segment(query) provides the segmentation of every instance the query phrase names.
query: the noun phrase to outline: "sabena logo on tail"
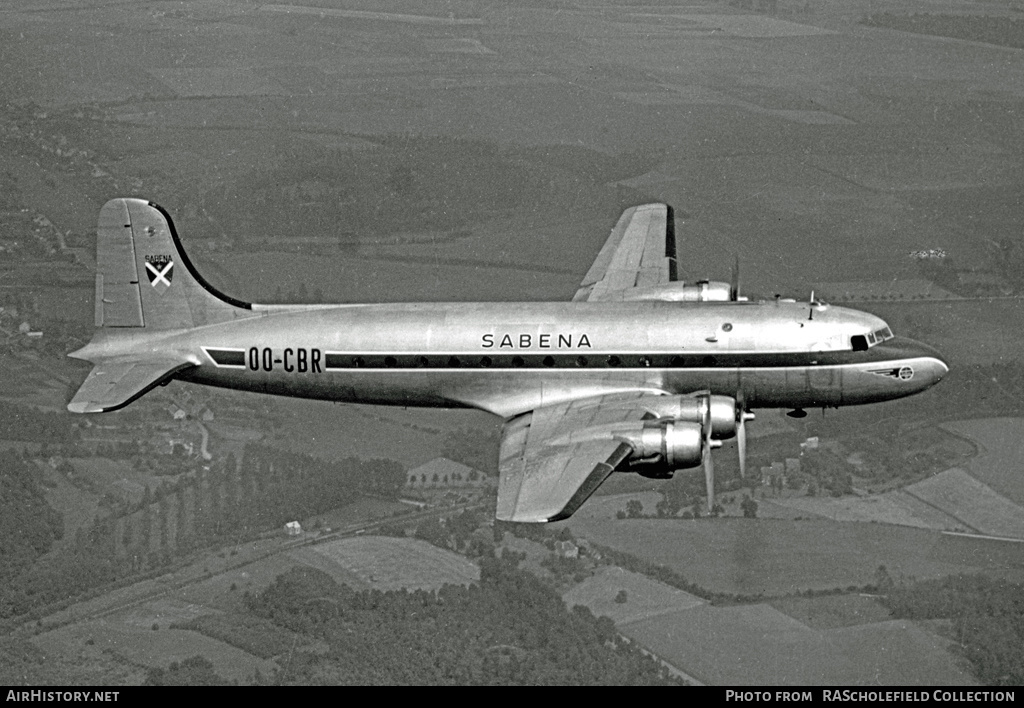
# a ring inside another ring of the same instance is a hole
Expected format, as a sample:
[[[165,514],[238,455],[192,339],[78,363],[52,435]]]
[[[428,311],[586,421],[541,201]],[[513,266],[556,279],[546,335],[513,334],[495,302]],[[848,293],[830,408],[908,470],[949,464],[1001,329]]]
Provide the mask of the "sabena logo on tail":
[[[145,255],[146,274],[151,285],[157,292],[161,294],[171,286],[171,282],[173,278],[173,260],[170,255],[163,254],[159,255]]]

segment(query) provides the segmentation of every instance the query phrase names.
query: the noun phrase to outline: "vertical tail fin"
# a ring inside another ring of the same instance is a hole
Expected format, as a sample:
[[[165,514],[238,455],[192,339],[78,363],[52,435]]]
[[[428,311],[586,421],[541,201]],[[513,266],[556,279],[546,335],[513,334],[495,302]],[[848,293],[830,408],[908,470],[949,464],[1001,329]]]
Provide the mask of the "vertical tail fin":
[[[96,326],[105,328],[140,327],[158,330],[188,328],[249,316],[250,304],[229,297],[217,291],[202,278],[184,253],[170,217],[161,207],[141,199],[119,198],[107,202],[100,211],[97,235]]]

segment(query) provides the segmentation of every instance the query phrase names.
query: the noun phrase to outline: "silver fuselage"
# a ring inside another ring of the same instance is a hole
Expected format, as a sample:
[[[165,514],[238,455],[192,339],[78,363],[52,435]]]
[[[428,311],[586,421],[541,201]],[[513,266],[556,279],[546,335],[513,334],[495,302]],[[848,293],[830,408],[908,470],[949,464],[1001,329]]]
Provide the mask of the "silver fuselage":
[[[185,381],[272,394],[350,402],[414,406],[471,407],[509,418],[554,403],[595,395],[641,389],[672,395],[703,391],[732,396],[741,391],[748,407],[827,407],[884,401],[917,393],[937,383],[949,369],[937,352],[924,344],[897,337],[858,352],[851,347],[851,337],[885,325],[871,314],[845,308],[775,300],[756,302],[690,303],[653,302],[499,303],[415,303],[300,307],[252,305],[250,317],[186,330],[156,331],[124,329],[99,332],[86,353],[107,356],[175,353],[196,365],[175,376]]]

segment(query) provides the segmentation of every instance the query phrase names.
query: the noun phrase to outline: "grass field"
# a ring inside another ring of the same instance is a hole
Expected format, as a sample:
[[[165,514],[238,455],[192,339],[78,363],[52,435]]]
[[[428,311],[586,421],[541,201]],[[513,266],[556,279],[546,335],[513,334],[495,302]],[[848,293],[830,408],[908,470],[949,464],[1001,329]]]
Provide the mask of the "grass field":
[[[848,594],[811,597],[789,597],[771,601],[770,606],[816,630],[824,630],[889,621],[891,613],[872,597],[861,594]]]
[[[905,492],[947,513],[978,533],[1020,539],[1024,539],[1024,509],[996,492],[961,469],[954,468],[933,476],[921,482],[908,486]]]
[[[440,456],[444,433],[472,423],[483,424],[489,419],[485,414],[462,411],[434,411],[385,409],[380,407],[285,399],[275,402],[278,419],[272,439],[274,445],[296,452],[301,452],[336,460],[350,457],[395,459],[411,468]]]
[[[892,492],[867,496],[829,497],[814,497],[800,496],[788,498],[767,498],[759,501],[758,516],[763,517],[780,516],[775,510],[779,508],[804,516],[816,516],[844,522],[882,523],[940,530],[966,530],[965,523],[901,490]]]
[[[704,603],[702,599],[644,576],[615,567],[599,567],[594,575],[562,594],[567,607],[584,604],[597,616],[608,616],[618,625],[655,617],[667,613],[691,608]],[[625,602],[617,602],[620,592],[626,592]]]
[[[32,642],[45,652],[54,654],[74,663],[102,662],[112,669],[111,661],[141,669],[166,668],[173,661],[179,661],[201,654],[212,662],[217,673],[229,680],[250,683],[256,671],[268,677],[276,666],[272,661],[260,659],[232,646],[190,630],[151,629],[134,626],[114,617],[73,625],[39,635]]]
[[[752,605],[720,608],[704,605],[624,625],[621,630],[672,664],[680,667],[705,683],[728,685],[974,685],[974,681],[947,650],[947,642],[907,622],[890,621],[833,629],[815,630],[767,605]]]
[[[334,541],[309,547],[310,550],[358,577],[370,587],[381,590],[414,589],[435,590],[446,584],[466,585],[479,580],[479,568],[464,557],[438,548],[418,539],[363,536]]]
[[[972,546],[930,530],[879,524],[815,520],[744,519],[730,518],[695,520],[616,520],[612,517],[596,518],[584,508],[567,523],[575,535],[666,566],[708,590],[728,593],[782,595],[810,589],[830,589],[873,584],[878,567],[883,564],[893,576],[932,577],[961,572],[976,572],[998,568],[1017,574],[1024,573],[1024,556],[1016,544],[989,542]]]
[[[978,445],[979,454],[966,465],[971,475],[1004,497],[1019,505],[1024,506],[1024,446],[1020,445],[1024,437],[1024,419],[1010,418],[997,418],[960,421],[943,424],[945,429],[968,438]]]

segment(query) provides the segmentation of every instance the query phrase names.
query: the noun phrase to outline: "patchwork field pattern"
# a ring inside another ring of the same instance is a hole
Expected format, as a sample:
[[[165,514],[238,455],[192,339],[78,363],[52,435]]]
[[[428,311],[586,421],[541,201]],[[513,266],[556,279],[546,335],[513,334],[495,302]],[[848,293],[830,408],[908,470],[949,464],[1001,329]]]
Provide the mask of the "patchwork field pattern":
[[[115,617],[71,625],[39,635],[32,641],[43,651],[77,663],[117,661],[145,669],[152,668],[166,668],[171,662],[180,661],[200,654],[213,662],[216,672],[229,680],[249,683],[257,670],[265,676],[270,676],[277,665],[272,661],[260,659],[227,644],[190,630],[151,629],[138,627]]]
[[[707,590],[726,593],[783,595],[810,589],[819,590],[864,586],[875,582],[876,569],[883,564],[894,576],[931,577],[983,570],[996,563],[1016,573],[1024,573],[1024,556],[1016,544],[996,541],[961,540],[930,530],[883,524],[841,523],[828,520],[800,520],[724,518],[695,520],[595,519],[579,514],[567,522],[575,535],[668,567]]]
[[[563,599],[568,607],[579,605],[587,606],[596,616],[608,616],[618,625],[650,618],[704,604],[705,600],[642,575],[616,567],[603,566],[592,576],[563,594]],[[623,602],[616,600],[624,591]]]
[[[479,580],[479,568],[463,556],[443,550],[418,539],[365,536],[343,539],[309,547],[311,551],[354,574],[370,587],[383,591],[405,589],[437,590],[446,584],[468,585]]]
[[[996,492],[963,470],[954,468],[907,487],[907,493],[949,514],[971,529],[983,534],[1020,539],[1024,539],[1024,509]]]
[[[1024,418],[993,418],[959,421],[943,424],[944,428],[956,434],[967,437],[978,446],[978,455],[966,465],[971,476],[982,482],[999,494],[1019,505],[1024,505]]]
[[[890,621],[820,631],[815,630],[767,605],[760,604],[734,607],[714,607],[706,605],[621,625],[619,629],[670,663],[683,669],[705,683],[724,685],[740,683],[747,685],[974,685],[973,679],[946,650],[946,642],[908,622]]]
[[[839,521],[885,523],[931,529],[960,531],[967,530],[963,522],[903,491],[898,491],[861,497],[810,497],[772,498],[760,500],[759,516],[772,516],[770,507],[780,507],[806,515],[812,515]]]

